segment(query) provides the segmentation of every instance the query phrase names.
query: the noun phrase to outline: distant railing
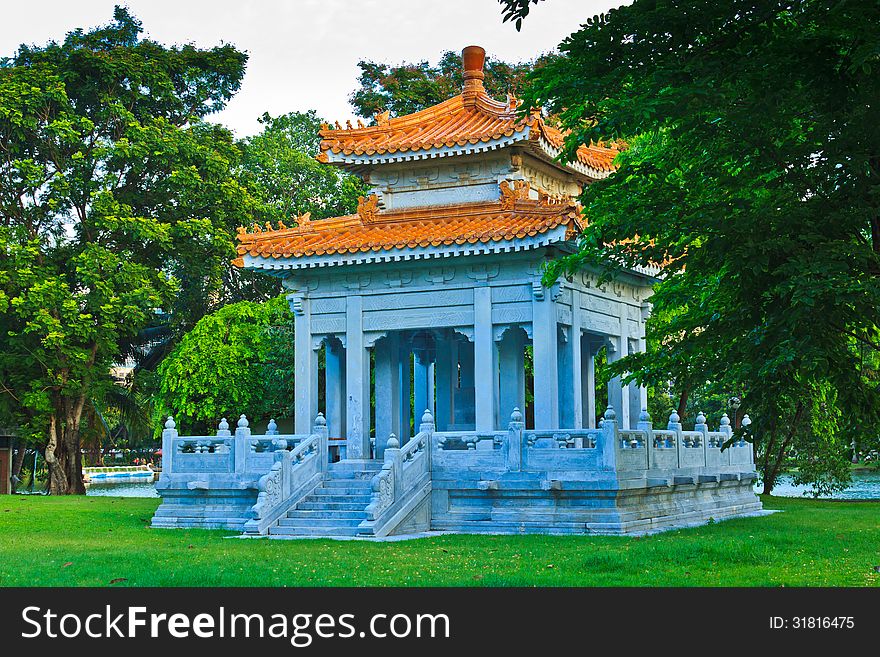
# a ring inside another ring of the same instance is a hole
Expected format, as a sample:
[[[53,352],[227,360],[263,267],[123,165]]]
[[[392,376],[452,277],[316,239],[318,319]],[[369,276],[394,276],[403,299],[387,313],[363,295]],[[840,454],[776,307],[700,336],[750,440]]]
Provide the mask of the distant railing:
[[[162,450],[163,464],[160,484],[167,484],[172,478],[189,477],[196,475],[227,475],[236,476],[243,481],[257,479],[271,468],[277,452],[291,449],[309,436],[293,434],[279,434],[274,420],[270,421],[265,435],[252,436],[247,417],[242,413],[233,436],[226,418],[221,419],[215,436],[179,436],[173,417],[168,416],[162,436]]]
[[[433,445],[435,471],[440,476],[467,468],[491,471],[571,471],[600,470],[629,471],[668,470],[754,464],[752,445],[741,439],[731,443],[732,431],[729,420],[725,414],[718,431],[709,431],[705,416],[700,412],[694,431],[683,431],[677,414],[673,412],[665,429],[654,429],[647,411],[643,410],[634,429],[619,429],[614,408],[608,407],[598,429],[525,430],[520,409],[514,409],[507,432],[443,432],[434,434]]]

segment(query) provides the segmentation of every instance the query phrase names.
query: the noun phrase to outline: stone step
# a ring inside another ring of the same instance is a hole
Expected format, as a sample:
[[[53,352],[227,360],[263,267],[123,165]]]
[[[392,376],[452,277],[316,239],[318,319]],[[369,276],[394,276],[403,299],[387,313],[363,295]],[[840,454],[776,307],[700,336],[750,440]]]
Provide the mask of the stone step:
[[[323,487],[315,489],[314,493],[324,495],[368,496],[368,497],[372,494],[372,490],[370,486],[335,486],[331,487]]]
[[[280,525],[276,525],[269,529],[269,534],[276,536],[304,536],[322,537],[355,536],[360,532],[357,526],[349,527],[321,526],[299,527],[292,527]]]
[[[280,526],[308,528],[316,526],[327,527],[353,527],[357,526],[361,523],[362,519],[356,518],[324,518],[320,519],[292,518],[281,518],[278,523]]]
[[[366,505],[358,502],[353,503],[349,502],[321,502],[303,501],[298,503],[295,510],[307,510],[330,511],[334,510],[347,511],[363,511]]]
[[[366,519],[367,515],[365,511],[327,510],[292,510],[287,513],[287,518],[295,518],[312,519],[317,520],[326,518],[355,519],[361,520]]]
[[[365,505],[370,502],[371,496],[369,493],[361,493],[347,494],[337,493],[331,490],[326,490],[318,489],[312,493],[307,497],[306,501],[329,502],[359,502]]]
[[[366,479],[357,479],[341,478],[339,479],[335,479],[325,480],[322,485],[325,488],[356,489],[360,490],[363,489],[369,490],[371,486],[371,481]]]

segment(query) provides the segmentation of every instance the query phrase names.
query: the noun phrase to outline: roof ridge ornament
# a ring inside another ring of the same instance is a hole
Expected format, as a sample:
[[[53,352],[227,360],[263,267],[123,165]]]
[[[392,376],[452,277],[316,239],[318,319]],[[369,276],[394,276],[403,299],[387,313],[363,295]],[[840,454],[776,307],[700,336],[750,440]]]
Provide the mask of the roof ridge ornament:
[[[501,210],[513,210],[517,200],[528,200],[531,187],[529,182],[524,180],[514,180],[512,187],[510,181],[504,180],[499,183],[501,206]]]
[[[364,224],[368,224],[374,222],[377,216],[379,207],[379,200],[375,192],[366,197],[362,196],[358,199],[357,213]]]

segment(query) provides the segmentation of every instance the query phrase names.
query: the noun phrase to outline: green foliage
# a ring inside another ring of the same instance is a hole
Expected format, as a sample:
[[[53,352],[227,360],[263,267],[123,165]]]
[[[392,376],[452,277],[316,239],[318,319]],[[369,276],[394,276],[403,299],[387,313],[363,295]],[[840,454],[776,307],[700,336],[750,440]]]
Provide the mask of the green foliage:
[[[293,319],[283,295],[265,303],[241,302],[228,305],[202,318],[161,364],[158,371],[161,382],[152,426],[159,427],[167,414],[173,415],[181,432],[202,435],[215,428],[220,418],[227,417],[232,425],[240,413],[246,412],[252,421],[291,415],[293,395]]]
[[[369,61],[360,61],[358,65],[361,71],[358,81],[360,86],[350,95],[349,100],[358,116],[373,118],[376,113],[387,110],[394,116],[409,114],[442,102],[460,93],[463,85],[462,54],[445,50],[436,66],[424,61],[417,63],[404,63],[395,66]],[[532,62],[510,63],[487,57],[484,69],[485,76],[484,84],[490,96],[502,99],[508,93],[516,93],[524,86],[525,76],[535,68],[540,68],[549,60],[549,56],[542,56]]]
[[[344,172],[338,168],[319,163],[315,158],[319,151],[320,138],[318,134],[321,122],[313,109],[305,113],[293,112],[275,118],[265,113],[260,120],[264,127],[260,134],[245,139],[242,145],[244,155],[242,166],[249,189],[262,202],[261,217],[274,222],[281,220],[290,225],[294,224],[298,215],[311,212],[312,219],[332,217],[353,213],[356,209],[359,196],[364,195],[368,188],[360,179]]]
[[[638,0],[591,20],[561,44],[562,56],[538,70],[524,106],[548,106],[571,131],[568,148],[593,140],[626,139],[630,148],[619,156],[617,174],[590,186],[582,198],[591,224],[582,239],[580,252],[550,269],[549,278],[591,262],[605,266],[610,276],[619,268],[662,262],[664,279],[651,301],[662,319],[654,328],[648,353],[628,357],[614,366],[650,386],[672,382],[678,391],[696,391],[710,384],[743,393],[743,412],[751,413],[766,489],[771,489],[780,466],[791,452],[811,463],[800,472],[820,487],[841,484],[847,475],[838,465],[842,445],[875,443],[880,432],[880,394],[876,376],[880,343],[880,127],[875,115],[880,98],[880,78],[876,74],[880,44],[880,6],[855,0],[784,2],[709,0],[684,4]],[[817,391],[824,391],[825,408],[813,403]]]
[[[240,84],[247,56],[228,45],[202,50],[191,45],[166,47],[141,37],[141,23],[119,6],[108,26],[71,32],[62,43],[21,47],[15,56],[0,61],[0,285],[0,383],[0,420],[21,427],[29,439],[45,445],[53,493],[84,492],[79,472],[80,426],[85,408],[111,390],[110,364],[143,328],[155,325],[159,308],[181,332],[216,302],[232,251],[232,226],[246,223],[254,202],[233,174],[239,153],[228,130],[201,120],[224,106]]]

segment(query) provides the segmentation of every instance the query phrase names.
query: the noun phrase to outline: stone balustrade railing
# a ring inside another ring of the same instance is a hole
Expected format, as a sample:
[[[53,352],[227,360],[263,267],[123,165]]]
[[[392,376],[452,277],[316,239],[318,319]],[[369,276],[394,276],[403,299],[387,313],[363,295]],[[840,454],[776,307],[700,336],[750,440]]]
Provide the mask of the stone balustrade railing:
[[[236,478],[245,486],[249,480],[254,482],[272,467],[276,453],[293,448],[309,436],[293,434],[279,434],[275,421],[271,420],[264,435],[252,435],[247,417],[241,414],[233,435],[226,418],[221,419],[215,436],[179,436],[173,417],[168,416],[162,436],[163,469],[160,483],[168,484],[172,478],[176,479],[204,475],[210,478],[227,475],[226,479]]]
[[[418,434],[400,448],[397,438],[392,433],[386,444],[382,469],[372,479],[372,497],[366,509],[367,517],[366,523],[374,533],[381,533],[380,528],[385,523],[413,499],[413,495],[430,483],[432,467],[432,445],[434,433],[434,418],[427,409],[422,416]]]
[[[289,509],[291,505],[313,490],[322,478],[328,466],[328,433],[324,416],[320,412],[315,419],[312,433],[307,439],[299,441],[295,447],[274,452],[274,461],[268,472],[259,479],[257,500],[250,512],[251,518],[244,527],[246,533],[260,534]]]
[[[647,411],[643,410],[635,428],[621,429],[617,424],[615,409],[608,407],[598,429],[525,430],[520,409],[514,409],[507,433],[447,432],[434,434],[433,448],[435,468],[454,470],[464,468],[504,471],[586,471],[590,470],[639,471],[753,465],[753,450],[751,444],[741,439],[731,442],[733,432],[727,415],[723,417],[718,431],[709,431],[705,416],[700,412],[694,431],[683,431],[678,414],[673,412],[665,429],[654,429]]]

